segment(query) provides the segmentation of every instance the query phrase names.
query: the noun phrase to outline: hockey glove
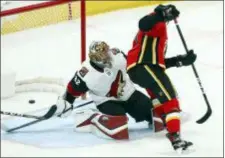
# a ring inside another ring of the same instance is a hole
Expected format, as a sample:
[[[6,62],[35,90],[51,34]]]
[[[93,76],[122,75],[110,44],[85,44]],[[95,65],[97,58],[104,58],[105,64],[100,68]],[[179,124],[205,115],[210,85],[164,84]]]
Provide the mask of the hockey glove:
[[[73,104],[71,104],[67,101],[63,98],[65,97],[59,96],[56,104],[57,108],[57,110],[55,114],[56,116],[66,118],[64,117],[68,117],[71,113],[73,109]]]
[[[177,59],[176,66],[179,67],[184,66],[188,66],[194,63],[197,57],[197,55],[193,52],[195,51],[192,50],[188,51],[188,53],[184,55],[180,55],[176,57]]]
[[[180,13],[174,5],[161,5],[161,4],[157,6],[154,11],[155,11],[155,13],[160,15],[164,20],[166,22],[168,22],[175,19],[179,16]]]

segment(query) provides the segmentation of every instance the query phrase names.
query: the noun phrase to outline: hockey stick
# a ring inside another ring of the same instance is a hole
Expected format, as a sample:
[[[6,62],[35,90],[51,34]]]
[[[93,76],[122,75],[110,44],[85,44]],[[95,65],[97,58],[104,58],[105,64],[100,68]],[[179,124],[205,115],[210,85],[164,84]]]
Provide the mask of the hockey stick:
[[[41,117],[30,115],[21,114],[11,115],[12,116],[17,116],[29,118],[34,118],[39,120],[32,121],[16,127],[9,129],[5,126],[4,126],[3,130],[7,131],[5,132],[10,132],[23,128],[36,123],[46,120],[52,117],[56,111],[57,109],[56,105],[53,105],[45,115]],[[89,102],[79,105],[72,109],[78,109],[76,108],[82,107],[91,103],[93,103],[93,101],[89,101]],[[64,113],[70,110],[71,109],[67,109]],[[14,112],[13,114],[15,114]]]
[[[34,124],[38,122],[40,122],[48,119],[52,117],[56,111],[57,109],[56,105],[53,105],[45,115],[41,117],[35,117],[37,119],[38,118],[38,120],[32,121],[16,127],[9,129],[6,130],[6,132],[11,132],[24,127]]]
[[[2,111],[1,112],[0,110],[1,114],[6,115],[19,117],[30,118],[37,119],[41,119],[45,116],[39,116],[24,114],[17,113]],[[93,101],[89,101],[89,102],[79,105],[74,108],[72,109],[74,109],[84,106],[88,104],[93,103]],[[71,108],[67,110],[64,112],[64,113],[70,110]]]
[[[200,119],[196,121],[198,124],[202,124],[203,123],[211,116],[212,112],[212,110],[207,97],[203,87],[200,79],[194,64],[192,64],[192,68],[194,73],[199,85],[203,96],[207,106],[207,111],[204,115],[204,116],[200,118]],[[177,19],[174,20],[174,21],[176,25],[176,27],[177,29],[183,44],[186,51],[187,54],[188,52],[188,50],[186,42],[182,33],[179,25]]]
[[[69,108],[62,113],[62,114],[67,112],[68,111],[72,109],[73,110],[84,106],[90,104],[94,102],[92,101],[90,101],[79,105],[78,106]],[[60,113],[59,117],[61,115]]]
[[[43,118],[43,116],[37,116],[25,114],[16,113],[10,112],[1,111],[1,114],[6,115],[20,117],[28,118],[39,119]]]

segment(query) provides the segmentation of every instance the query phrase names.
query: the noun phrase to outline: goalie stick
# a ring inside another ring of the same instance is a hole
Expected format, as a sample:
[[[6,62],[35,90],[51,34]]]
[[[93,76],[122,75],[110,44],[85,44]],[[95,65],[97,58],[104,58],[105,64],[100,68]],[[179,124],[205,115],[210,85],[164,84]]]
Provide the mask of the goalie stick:
[[[72,107],[68,109],[63,112],[64,113],[72,109],[73,110],[84,106],[90,104],[94,102],[92,101],[90,101],[79,105],[75,107]]]
[[[38,122],[40,122],[48,119],[52,117],[56,111],[57,109],[56,105],[53,105],[44,116],[41,117],[29,115],[21,114],[12,113],[17,115],[12,115],[14,116],[19,116],[29,118],[33,118],[38,119],[33,121],[32,121],[16,127],[9,129],[5,126],[2,123],[1,126],[3,125],[3,128],[1,128],[7,132],[11,132],[24,127],[34,124]],[[2,112],[1,113],[2,115]]]
[[[23,114],[11,112],[1,111],[1,114],[6,115],[20,117],[28,118],[39,119],[43,118],[43,116],[37,116],[33,115]]]
[[[5,125],[1,123],[1,128],[6,132],[10,132],[26,127],[31,125],[48,119],[52,117],[56,111],[57,110],[57,106],[55,105],[54,104],[44,116],[38,116],[23,114],[16,113],[6,112],[1,111],[1,115],[2,114],[13,116],[23,117],[27,118],[31,118],[38,119],[33,121],[32,121],[16,127],[10,129],[5,126]],[[93,101],[89,101],[89,102],[84,103],[73,108],[74,109],[76,109],[92,103],[93,103]],[[64,111],[64,113],[68,111],[69,110],[71,109],[67,109],[67,111]]]
[[[199,76],[196,69],[194,64],[192,64],[192,68],[196,78],[200,87],[202,94],[207,106],[207,111],[204,116],[200,118],[200,119],[196,121],[198,124],[202,124],[203,123],[211,116],[212,112],[212,110],[207,97],[203,87]],[[177,29],[183,44],[186,51],[188,54],[188,50],[187,45],[185,41],[184,37],[182,33],[179,25],[177,19],[174,20],[174,21],[176,25],[176,27]]]

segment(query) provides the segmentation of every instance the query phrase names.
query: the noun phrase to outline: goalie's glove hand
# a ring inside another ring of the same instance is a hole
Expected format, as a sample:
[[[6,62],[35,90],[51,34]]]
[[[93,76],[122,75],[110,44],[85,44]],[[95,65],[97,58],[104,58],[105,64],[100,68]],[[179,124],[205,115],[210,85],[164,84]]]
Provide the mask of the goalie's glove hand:
[[[176,63],[177,67],[186,66],[188,66],[194,63],[197,57],[197,56],[194,52],[193,50],[189,50],[187,54],[183,55],[181,55],[177,56],[177,62]]]
[[[64,117],[68,117],[71,113],[73,109],[73,104],[71,104],[67,101],[61,96],[59,96],[56,104],[57,108],[57,110],[55,114],[56,116],[66,118]]]
[[[157,6],[154,11],[155,11],[155,13],[159,15],[163,18],[165,22],[168,22],[175,19],[179,16],[180,13],[174,5],[161,5],[161,4]]]

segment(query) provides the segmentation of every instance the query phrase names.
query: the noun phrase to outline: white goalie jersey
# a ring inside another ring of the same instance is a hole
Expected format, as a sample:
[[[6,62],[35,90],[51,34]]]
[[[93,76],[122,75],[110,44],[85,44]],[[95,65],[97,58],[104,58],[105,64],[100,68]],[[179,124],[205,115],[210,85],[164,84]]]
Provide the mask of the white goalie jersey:
[[[110,50],[108,53],[110,54],[112,67],[110,68],[106,68],[100,69],[95,66],[92,62],[87,60],[83,63],[82,64],[80,70],[76,72],[75,76],[73,78],[70,82],[67,87],[67,91],[74,96],[79,96],[88,91],[90,95],[94,102],[98,105],[109,100],[117,100],[124,101],[129,99],[129,98],[135,90],[135,88],[132,82],[126,72],[126,60],[124,56],[121,52]]]

